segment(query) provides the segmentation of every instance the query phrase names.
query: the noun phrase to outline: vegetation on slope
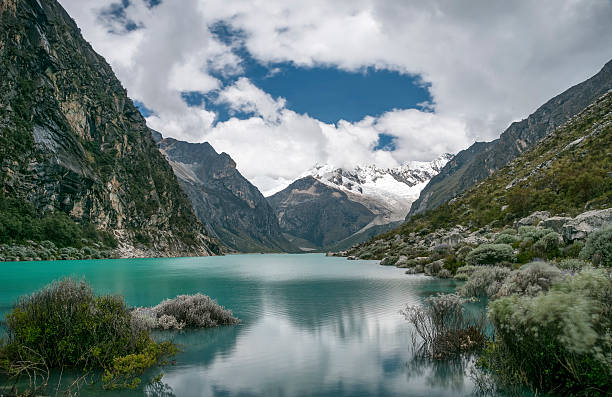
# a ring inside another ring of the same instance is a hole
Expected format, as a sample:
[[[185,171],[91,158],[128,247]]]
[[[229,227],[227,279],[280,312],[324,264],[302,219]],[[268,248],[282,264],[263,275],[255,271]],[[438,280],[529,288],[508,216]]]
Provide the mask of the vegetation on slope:
[[[381,259],[394,251],[395,243],[400,240],[414,240],[413,236],[425,236],[439,229],[449,229],[461,224],[471,231],[480,229],[499,230],[506,226],[512,225],[519,219],[535,211],[547,211],[553,214],[573,216],[588,210],[612,207],[612,148],[612,93],[607,93],[567,123],[556,130],[531,149],[497,172],[459,197],[429,212],[412,217],[398,229],[381,235],[366,243],[348,250],[346,254],[371,259]],[[413,246],[411,254],[418,256],[428,255]],[[523,263],[531,259],[532,255],[521,259]]]

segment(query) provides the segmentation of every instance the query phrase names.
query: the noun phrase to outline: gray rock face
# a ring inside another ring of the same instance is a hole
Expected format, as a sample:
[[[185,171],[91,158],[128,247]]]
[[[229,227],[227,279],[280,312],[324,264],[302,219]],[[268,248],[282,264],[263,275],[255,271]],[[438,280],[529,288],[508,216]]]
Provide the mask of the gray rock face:
[[[157,131],[151,132],[158,145],[159,149],[166,157],[179,181],[180,185],[187,194],[199,218],[205,226],[210,235],[217,237],[221,243],[239,252],[292,252],[296,250],[283,235],[273,210],[259,190],[240,174],[235,163],[227,153],[218,154],[209,143],[190,143],[168,138],[164,139]]]
[[[10,0],[0,2],[0,173],[0,189],[6,197],[31,203],[36,209],[36,216],[62,211],[77,222],[114,233],[119,242],[121,256],[208,255],[219,251],[218,245],[205,232],[167,162],[158,151],[143,118],[106,62],[82,37],[78,27],[57,1]]]
[[[588,211],[581,214],[570,220],[562,226],[562,233],[561,233],[566,240],[570,241],[586,239],[590,233],[605,227],[612,225],[612,208],[607,208],[609,209]]]
[[[489,176],[494,172],[504,166],[534,144],[575,115],[596,99],[612,88],[612,61],[610,61],[594,76],[584,82],[572,87],[549,101],[524,120],[511,124],[509,128],[501,134],[500,138],[490,142],[477,142],[467,149],[458,153],[455,157],[446,164],[439,174],[432,178],[428,184],[421,192],[419,199],[413,203],[408,217],[435,208],[455,197]]]
[[[520,226],[531,226],[536,225],[541,221],[550,217],[550,212],[546,211],[538,211],[533,213],[528,216],[521,219],[517,221],[517,225]]]
[[[554,216],[549,218],[544,219],[538,224],[542,227],[551,229],[560,234],[563,234],[563,226],[574,219],[570,217],[558,216]]]

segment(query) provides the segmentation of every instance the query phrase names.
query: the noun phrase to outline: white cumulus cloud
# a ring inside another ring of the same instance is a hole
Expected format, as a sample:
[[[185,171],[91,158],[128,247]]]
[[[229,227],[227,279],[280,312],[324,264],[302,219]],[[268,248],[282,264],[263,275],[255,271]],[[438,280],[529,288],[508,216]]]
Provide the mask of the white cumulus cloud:
[[[131,96],[155,112],[146,122],[165,135],[190,141],[209,141],[219,151],[230,153],[242,173],[264,191],[272,191],[292,180],[316,162],[346,166],[375,163],[382,166],[393,166],[409,160],[429,160],[443,152],[457,152],[476,140],[489,140],[498,136],[512,121],[523,118],[553,96],[596,73],[612,56],[612,3],[608,0],[520,0],[516,1],[394,0],[317,0],[305,1],[268,0],[261,2],[242,0],[166,0],[152,9],[142,0],[131,0],[120,19],[108,18],[108,0],[59,0],[81,28],[86,39],[108,60]],[[241,60],[232,49],[241,44],[260,63],[289,62],[299,67],[328,66],[354,72],[370,67],[417,75],[428,85],[433,101],[428,111],[397,109],[353,123],[342,121],[330,125],[287,108],[285,100],[265,93],[244,76],[225,88],[214,75],[239,76],[243,73]],[[216,100],[229,106],[232,111],[251,114],[245,119],[234,118],[218,123],[215,112],[202,106],[189,107],[181,97],[181,91],[197,91],[205,94],[213,90],[218,93]],[[220,21],[242,34],[237,42],[222,43],[209,30]],[[396,151],[374,151],[380,132],[396,136]],[[125,21],[131,21],[139,29],[125,30]]]

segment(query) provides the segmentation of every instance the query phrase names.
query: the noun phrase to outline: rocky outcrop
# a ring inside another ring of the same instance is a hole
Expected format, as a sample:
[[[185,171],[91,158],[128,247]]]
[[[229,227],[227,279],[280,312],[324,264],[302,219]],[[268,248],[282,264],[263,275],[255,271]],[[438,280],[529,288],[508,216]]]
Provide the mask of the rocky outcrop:
[[[113,233],[119,242],[119,253],[124,256],[208,255],[220,252],[217,243],[205,233],[167,162],[157,149],[143,118],[105,60],[83,39],[77,26],[56,0],[13,0],[0,2],[0,163],[0,190],[4,197],[14,201],[31,203],[36,217],[61,211],[80,225],[90,225]]]
[[[292,252],[296,250],[283,235],[278,223],[275,213],[259,190],[240,174],[235,163],[228,154],[216,152],[209,143],[190,143],[162,137],[160,133],[152,130],[152,134],[158,145],[160,151],[165,155],[182,187],[187,194],[199,218],[205,226],[210,235],[217,237],[222,244],[236,251],[243,252]]]
[[[556,216],[547,218],[542,220],[539,225],[549,228],[561,234],[566,241],[584,240],[592,232],[608,226],[612,226],[612,208],[607,209],[587,211],[573,218]]]
[[[612,89],[612,61],[610,61],[594,76],[584,82],[574,86],[550,100],[527,118],[519,122],[512,123],[508,129],[501,134],[500,138],[490,142],[477,142],[467,149],[458,153],[427,185],[421,192],[419,199],[413,203],[408,217],[435,208],[460,194],[500,169],[582,110],[595,100]]]

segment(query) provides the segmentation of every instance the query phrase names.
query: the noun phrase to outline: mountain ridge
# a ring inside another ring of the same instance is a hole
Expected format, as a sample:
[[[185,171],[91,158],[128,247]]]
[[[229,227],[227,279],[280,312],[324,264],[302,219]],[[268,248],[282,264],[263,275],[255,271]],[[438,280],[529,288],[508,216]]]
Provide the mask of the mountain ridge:
[[[323,250],[344,248],[371,238],[377,233],[381,233],[398,226],[404,219],[413,201],[422,187],[453,156],[447,153],[430,162],[408,162],[397,168],[379,168],[375,166],[356,167],[350,171],[328,165],[318,165],[307,171],[299,178],[287,187],[267,198],[278,217],[279,225],[289,240],[306,250]]]
[[[151,130],[152,135],[158,146],[160,151],[167,159],[179,181],[179,183],[188,196],[197,215],[209,234],[219,239],[221,243],[238,252],[293,252],[297,250],[286,240],[281,231],[276,217],[268,202],[256,187],[240,174],[233,159],[226,152],[218,153],[208,142],[198,143],[191,143],[169,138],[163,138],[159,132]]]
[[[490,142],[476,142],[467,149],[460,152],[429,182],[413,205],[406,219],[416,214],[430,210],[453,198],[499,169],[575,115],[599,97],[612,88],[612,60],[606,63],[598,73],[581,83],[575,85],[549,100],[526,118],[520,121],[512,123],[498,138]]]

